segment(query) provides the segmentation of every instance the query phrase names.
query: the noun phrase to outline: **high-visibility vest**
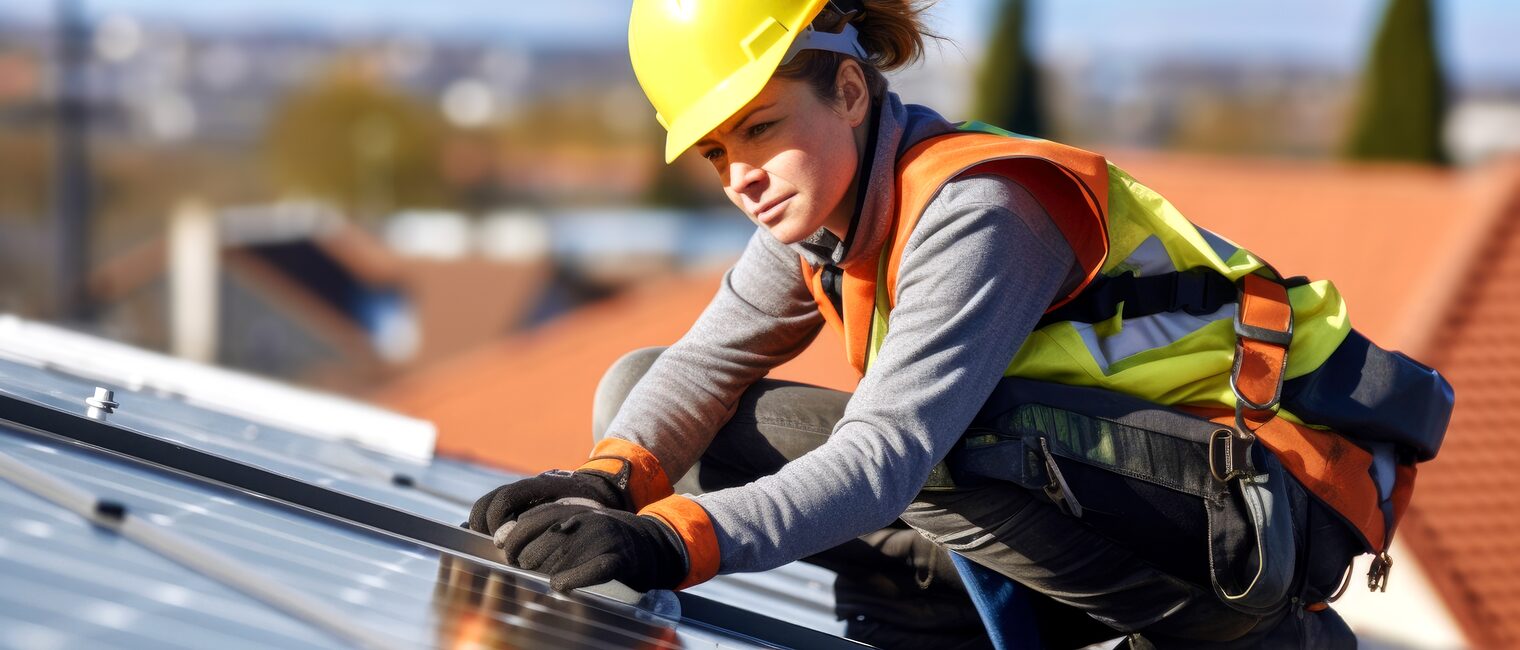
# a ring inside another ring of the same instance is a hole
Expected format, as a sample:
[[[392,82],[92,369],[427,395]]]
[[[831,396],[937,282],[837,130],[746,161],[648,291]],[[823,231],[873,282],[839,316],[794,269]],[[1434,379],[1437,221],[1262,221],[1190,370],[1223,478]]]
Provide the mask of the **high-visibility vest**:
[[[1128,275],[1143,278],[1198,272],[1221,278],[1231,286],[1251,274],[1277,279],[1275,271],[1249,251],[1191,223],[1164,198],[1097,154],[1048,141],[1023,137],[979,123],[969,123],[958,132],[931,138],[906,151],[897,164],[898,197],[891,234],[882,250],[845,270],[802,264],[803,275],[825,321],[843,336],[848,362],[863,376],[885,338],[904,249],[920,216],[948,181],[969,174],[998,174],[1019,183],[1034,196],[1066,238],[1080,266],[1082,281],[1053,305],[1010,362],[1004,376],[1107,389],[1232,422],[1237,400],[1230,381],[1237,346],[1235,296],[1207,314],[1184,310],[1125,315],[1123,304],[1111,305],[1112,317],[1096,321],[1051,319],[1087,289]],[[1415,472],[1413,462],[1404,463],[1380,486],[1372,453],[1338,434],[1304,422],[1284,408],[1255,435],[1303,485],[1355,527],[1371,552],[1385,552],[1392,530],[1408,503]],[[1292,316],[1291,349],[1283,376],[1289,380],[1319,369],[1351,332],[1344,302],[1330,281],[1303,282],[1286,289]]]

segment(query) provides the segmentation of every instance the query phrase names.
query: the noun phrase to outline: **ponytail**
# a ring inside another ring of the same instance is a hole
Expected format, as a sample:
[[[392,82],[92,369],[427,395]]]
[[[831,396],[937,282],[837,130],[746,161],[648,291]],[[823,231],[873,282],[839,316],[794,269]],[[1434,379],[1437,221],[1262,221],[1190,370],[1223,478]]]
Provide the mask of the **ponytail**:
[[[923,58],[926,38],[943,38],[925,29],[921,16],[936,0],[857,0],[864,10],[848,16],[839,13],[831,2],[814,20],[812,26],[820,31],[838,32],[846,19],[856,27],[859,40],[868,57],[859,61],[866,78],[869,93],[873,100],[882,98],[887,89],[887,81],[883,73],[901,69]],[[818,50],[801,51],[790,63],[779,68],[775,74],[783,78],[806,81],[820,99],[832,102],[835,98],[835,84],[838,67],[850,55]]]

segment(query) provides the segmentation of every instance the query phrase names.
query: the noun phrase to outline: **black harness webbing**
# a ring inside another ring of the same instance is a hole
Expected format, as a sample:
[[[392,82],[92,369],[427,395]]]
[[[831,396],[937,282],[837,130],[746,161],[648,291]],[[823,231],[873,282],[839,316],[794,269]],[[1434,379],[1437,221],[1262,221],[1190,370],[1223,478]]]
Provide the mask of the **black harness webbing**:
[[[1238,300],[1236,284],[1225,276],[1209,269],[1191,269],[1149,276],[1137,276],[1127,273],[1112,277],[1099,275],[1091,285],[1070,302],[1045,314],[1035,329],[1061,321],[1096,323],[1108,320],[1121,313],[1125,319],[1169,312],[1182,312],[1199,316],[1213,313]],[[1295,277],[1278,282],[1290,288],[1307,284],[1307,278]]]

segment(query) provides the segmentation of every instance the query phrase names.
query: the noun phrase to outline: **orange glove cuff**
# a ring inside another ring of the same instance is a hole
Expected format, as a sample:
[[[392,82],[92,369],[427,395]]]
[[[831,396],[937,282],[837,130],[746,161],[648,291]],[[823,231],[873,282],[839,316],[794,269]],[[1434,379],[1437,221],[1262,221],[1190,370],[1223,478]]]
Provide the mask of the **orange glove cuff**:
[[[634,509],[640,509],[673,493],[672,485],[658,460],[651,452],[630,441],[614,438],[604,438],[593,448],[590,460],[577,469],[597,470],[617,477],[627,469],[627,490]]]
[[[682,589],[704,582],[717,574],[720,562],[720,554],[716,535],[712,522],[703,508],[692,499],[679,495],[670,495],[641,509],[638,514],[655,517],[675,531],[684,544],[688,563],[688,571],[684,581],[675,588]]]

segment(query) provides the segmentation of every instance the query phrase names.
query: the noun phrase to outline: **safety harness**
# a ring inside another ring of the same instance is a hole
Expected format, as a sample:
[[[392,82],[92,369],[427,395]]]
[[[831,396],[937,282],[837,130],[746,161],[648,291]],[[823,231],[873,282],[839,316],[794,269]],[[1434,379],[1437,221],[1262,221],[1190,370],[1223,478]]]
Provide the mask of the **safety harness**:
[[[1220,598],[1243,611],[1266,612],[1281,604],[1294,577],[1295,549],[1284,487],[1289,474],[1352,527],[1376,558],[1368,579],[1371,589],[1386,589],[1391,535],[1411,496],[1416,463],[1435,456],[1451,413],[1452,389],[1436,372],[1398,353],[1381,350],[1346,325],[1343,305],[1330,283],[1283,278],[1263,261],[1184,220],[1170,204],[1095,154],[974,124],[917,145],[899,161],[894,233],[877,257],[844,268],[803,266],[803,275],[825,320],[843,334],[848,361],[863,375],[885,337],[904,250],[919,216],[948,181],[967,174],[995,174],[1014,180],[1032,193],[1064,235],[1084,272],[1082,282],[1053,304],[1011,364],[999,389],[950,458],[932,472],[926,490],[953,484],[964,476],[999,477],[1039,490],[1072,516],[1084,513],[1056,459],[1101,467],[1198,496],[1209,503],[1210,576]],[[1121,337],[1159,317],[1194,327],[1146,350],[1117,359],[1105,357],[1104,337]],[[1213,365],[1233,346],[1230,366]],[[1213,326],[1220,317],[1231,317],[1230,330]],[[1230,567],[1243,553],[1251,560]]]

